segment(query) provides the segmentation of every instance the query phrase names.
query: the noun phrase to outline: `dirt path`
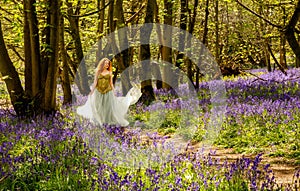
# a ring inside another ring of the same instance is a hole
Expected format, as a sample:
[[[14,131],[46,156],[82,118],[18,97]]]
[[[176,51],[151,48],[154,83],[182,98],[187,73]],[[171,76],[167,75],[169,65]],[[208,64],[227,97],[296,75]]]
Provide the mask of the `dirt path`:
[[[273,170],[277,183],[282,184],[292,183],[294,174],[297,169],[300,169],[300,165],[295,165],[293,164],[294,160],[288,160],[284,158],[278,157],[272,157],[264,156],[263,154],[261,164],[270,164],[270,169]],[[216,159],[218,158],[221,161],[227,160],[228,161],[233,161],[239,158],[245,157],[250,158],[255,158],[256,155],[247,155],[234,153],[234,149],[228,149],[213,147],[212,150],[216,152],[211,156]]]
[[[261,164],[263,165],[270,164],[270,168],[269,169],[273,170],[276,181],[279,184],[283,184],[292,183],[294,174],[297,169],[300,169],[300,165],[294,165],[295,161],[280,157],[269,157],[265,155],[262,155],[262,159]],[[257,156],[255,155],[234,153],[234,149],[229,149],[219,148],[215,146],[210,147],[203,151],[202,152],[202,148],[201,143],[194,143],[196,144],[191,144],[191,147],[188,147],[187,152],[191,152],[195,153],[200,151],[201,153],[204,152],[203,154],[207,154],[211,151],[213,151],[213,154],[211,154],[212,158],[217,159],[219,159],[221,162],[226,160],[229,161],[234,161],[239,158],[245,157],[253,159]],[[181,145],[186,145],[189,143],[178,140],[180,141],[175,140],[175,142]],[[144,135],[142,139],[149,141],[149,137],[145,136]],[[162,135],[158,135],[156,138],[160,136],[162,137]],[[167,138],[170,139],[170,136]]]

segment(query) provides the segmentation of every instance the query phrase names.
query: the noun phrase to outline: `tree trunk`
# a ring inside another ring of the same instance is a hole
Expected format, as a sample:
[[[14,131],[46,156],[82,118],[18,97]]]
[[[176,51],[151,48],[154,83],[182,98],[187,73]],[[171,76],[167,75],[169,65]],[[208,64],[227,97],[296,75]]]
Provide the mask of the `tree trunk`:
[[[127,31],[125,30],[120,30],[122,31],[118,31],[119,43],[120,49],[123,50],[121,54],[124,66],[127,67],[129,66],[129,56],[128,49],[129,47],[127,35]],[[125,21],[124,19],[123,4],[123,0],[116,0],[115,13],[117,19],[117,23],[116,24],[118,29],[125,27],[126,27]]]
[[[193,8],[194,6],[193,12],[189,11],[189,19],[190,17],[188,28],[188,32],[191,34],[193,34],[196,18],[196,12],[198,5],[198,0],[195,0]],[[193,77],[194,74],[192,69],[193,67],[192,61],[188,58],[187,59],[187,73],[189,80],[190,78],[191,84],[194,86],[189,86],[190,91],[191,90],[194,90],[195,86],[194,82]],[[187,47],[191,47],[191,38],[188,38],[187,45]],[[191,55],[191,54],[188,50],[187,55]],[[199,67],[197,66],[196,66],[197,68]]]
[[[265,65],[261,67],[267,66],[268,73],[269,71],[270,73],[272,69],[271,68],[270,57],[270,53],[268,49],[268,44],[270,43],[270,39],[269,37],[265,37],[267,29],[266,30],[266,26],[265,24],[261,19],[260,22],[260,31],[262,31],[262,33],[261,35],[263,43],[262,42],[263,55],[262,61],[263,59],[262,63]],[[263,9],[262,5],[260,5],[259,10],[259,14],[262,15],[263,13]]]
[[[149,105],[155,98],[153,89],[152,84],[151,76],[152,72],[151,71],[150,60],[151,56],[150,49],[150,37],[152,30],[152,26],[149,30],[149,27],[143,27],[141,28],[140,37],[141,41],[146,43],[140,46],[140,59],[138,59],[142,62],[141,73],[140,71],[141,79],[145,79],[145,81],[142,81],[142,85],[141,83],[142,89],[141,88],[142,93],[141,100],[144,104]],[[154,0],[148,0],[146,11],[145,20],[145,24],[149,23],[153,23],[154,19],[154,13],[156,1]]]
[[[26,100],[24,95],[25,93],[21,84],[18,73],[17,72],[8,54],[3,37],[2,31],[1,20],[0,21],[0,69],[1,75],[2,75],[6,85],[8,91],[10,96],[11,102],[17,115],[20,116],[24,116],[26,113],[28,102],[28,100]]]
[[[202,40],[203,45],[204,45],[206,48],[208,44],[207,42],[208,28],[208,24],[209,8],[209,0],[206,0],[205,14],[204,29]],[[196,69],[196,82],[195,86],[196,90],[199,90],[200,76],[200,70],[198,66]],[[201,59],[203,58],[201,58],[204,51],[204,48],[201,48],[200,53],[200,58],[199,62],[201,63],[202,62]]]
[[[30,104],[26,109],[27,114],[25,115],[31,116],[42,112],[42,100],[44,99],[43,84],[44,80],[42,70],[43,63],[41,60],[41,53],[40,48],[38,22],[36,10],[36,0],[24,0],[23,4],[24,6],[24,42],[25,64],[25,87],[26,95],[30,97],[28,99],[34,100]]]
[[[178,48],[179,52],[176,58],[176,67],[180,68],[180,67],[183,62],[184,55],[183,52],[185,48],[186,37],[185,36],[186,33],[184,32],[179,34],[179,43]],[[184,31],[188,30],[187,29],[187,14],[188,4],[188,0],[181,0],[180,19],[180,29]]]
[[[127,35],[128,35],[126,30],[118,30],[118,37],[120,49],[120,53],[118,53],[123,64],[124,68],[130,67],[129,66],[130,61],[129,52],[129,47]],[[126,27],[125,21],[124,19],[123,4],[123,0],[116,0],[115,13],[117,20],[116,24],[118,29],[125,27]],[[122,73],[122,76],[124,76],[122,82],[122,86],[123,94],[127,93],[127,92],[131,87],[128,70],[121,70],[118,72]]]
[[[109,43],[106,48],[108,48],[107,51],[104,52],[104,56],[109,57],[109,59],[113,59],[114,58],[109,55],[111,54],[115,58],[118,70],[116,71],[124,71],[126,67],[124,65],[123,60],[116,42],[115,35],[111,35],[111,39],[109,39]],[[107,33],[109,34],[114,32],[116,28],[116,21],[114,20],[115,12],[118,10],[116,9],[115,11],[115,7],[114,0],[110,0],[110,1],[107,18],[108,22],[107,23]],[[123,94],[126,94],[128,89],[129,89],[130,85],[128,78],[128,76],[124,75],[122,77],[122,90]],[[114,77],[114,82],[117,74],[115,72]]]
[[[122,71],[124,71],[126,67],[124,65],[123,60],[121,56],[120,51],[118,47],[116,42],[115,35],[110,35],[111,39],[109,39],[109,43],[106,45],[103,56],[106,57],[107,57],[112,60],[113,58],[117,61],[115,63],[117,64],[116,68],[117,68],[116,72],[114,73],[113,82],[117,81],[116,80],[117,72]],[[107,33],[109,34],[114,32],[116,28],[116,20],[114,20],[114,15],[117,10],[115,10],[115,5],[114,0],[110,0],[110,1],[107,18]],[[129,83],[126,83],[125,89],[123,86],[122,89],[123,94],[125,94],[127,92],[129,85],[130,87]],[[128,82],[128,81],[127,77],[129,76],[124,75],[122,81],[122,87],[123,85],[123,81]]]
[[[59,36],[60,46],[60,54],[62,61],[62,70],[60,70],[59,74],[63,91],[63,99],[64,97],[63,104],[65,104],[63,105],[72,103],[72,98],[71,87],[70,82],[68,69],[67,54],[65,47],[64,36],[64,18],[62,15],[60,18]]]
[[[32,67],[31,52],[30,48],[24,48],[25,62],[25,91],[28,96],[32,97]],[[24,35],[24,47],[31,47],[30,38],[30,33],[29,20],[30,16],[29,11],[30,13],[29,5],[29,1],[25,0],[23,1],[24,13],[24,29],[23,27]]]
[[[162,32],[160,26],[160,22],[158,12],[158,8],[157,1],[155,0],[155,6],[154,17],[155,23],[157,23],[158,24],[156,28],[156,31],[160,46],[159,47],[157,59],[158,60],[161,54],[162,44]],[[161,71],[158,65],[156,63],[156,67],[154,68],[154,75],[156,76],[160,79],[162,80],[157,80],[156,83],[156,87],[157,89],[161,89],[163,88],[163,84],[161,75]],[[156,75],[155,74],[156,72],[158,74]]]
[[[30,71],[31,69],[31,80],[28,81],[28,83],[27,88],[31,83],[32,87],[29,91],[32,90],[32,96],[36,96],[41,93],[42,88],[41,73],[41,67],[40,50],[39,35],[38,22],[37,18],[35,4],[36,6],[36,1],[34,0],[25,0],[24,3],[25,12],[24,10],[25,18],[28,18],[28,22],[30,37],[30,42],[27,41],[27,40],[23,43],[28,43],[23,45],[25,45],[25,52],[28,52],[30,46],[31,57],[28,61],[25,56],[25,65],[30,66],[30,61],[31,63],[31,67],[27,69]],[[27,33],[27,28],[26,31]]]
[[[229,43],[229,26],[230,28],[229,23],[230,18],[229,13],[228,3],[227,1],[225,2],[226,6],[226,18],[225,33],[225,38],[224,42],[225,40],[224,45],[225,47],[229,47],[230,46]],[[221,56],[222,58],[222,53]]]
[[[270,59],[271,55],[268,48],[269,44],[271,40],[271,39],[267,37],[264,41],[264,46],[263,44],[264,48],[263,46],[264,54],[264,61],[267,67],[267,71],[270,72],[272,71],[271,65],[271,61]]]
[[[53,1],[49,0],[50,15],[50,22],[49,41],[50,39],[49,49],[51,50],[48,55],[49,55],[49,61],[48,65],[47,76],[45,84],[45,92],[44,107],[44,111],[47,113],[51,113],[55,111],[56,111],[56,91],[57,83],[58,61],[58,56],[59,38],[59,33],[60,11],[60,0]]]
[[[297,56],[296,58],[296,67],[299,68],[300,66],[300,60]],[[298,33],[298,42],[300,45],[300,35]]]
[[[204,26],[204,30],[202,39],[202,43],[206,46],[207,46],[207,40],[208,28],[208,24],[209,8],[209,0],[206,0],[205,15]]]
[[[288,24],[285,28],[285,33],[287,41],[288,41],[291,48],[298,59],[300,59],[300,46],[295,36],[295,27],[298,21],[299,21],[300,15],[300,0],[298,0],[297,5],[293,14]]]
[[[79,29],[78,24],[79,26],[79,19],[78,17],[74,17],[73,5],[67,0],[66,3],[68,7],[68,18],[70,25],[70,27],[71,35],[74,41],[76,54],[76,66],[75,68],[77,69],[76,74],[76,82],[78,86],[79,90],[81,94],[86,95],[90,92],[90,90],[87,78],[87,72],[86,65],[85,65],[83,53]],[[79,15],[80,5],[78,5],[75,12],[75,13]]]
[[[163,67],[163,88],[166,89],[172,89],[172,86],[171,88],[170,84],[166,83],[176,79],[172,79],[172,71],[170,67],[167,66],[172,63],[172,28],[170,27],[164,27],[163,30],[163,42],[165,45],[166,46],[162,46],[162,60],[167,63],[166,67]],[[172,16],[173,2],[169,0],[164,0],[164,11],[165,9],[164,18],[164,24],[172,26]],[[174,88],[176,88],[177,87],[173,87]]]
[[[286,56],[286,47],[285,49],[286,40],[284,35],[281,35],[280,38],[280,62],[279,62],[281,66],[285,69],[287,69]]]
[[[108,26],[107,28],[108,32],[107,32],[108,34],[113,32],[115,28],[114,23],[114,0],[109,0],[110,2],[108,12],[107,26]]]
[[[282,65],[280,65],[280,64],[277,60],[271,49],[271,47],[269,43],[268,45],[268,49],[274,61],[274,71],[275,69],[275,65],[277,65],[280,70],[285,74],[287,74]]]
[[[219,18],[218,20],[219,14],[219,0],[216,0],[215,3],[215,32],[216,36],[215,49],[215,54],[216,62],[219,63],[220,63],[219,52],[220,54],[219,38]]]
[[[105,4],[105,0],[97,0],[98,7],[99,8],[97,9],[102,11],[99,11],[98,20],[98,27],[97,32],[100,38],[101,38],[104,32],[104,22],[105,10],[104,8]],[[96,55],[96,59],[97,61],[101,60],[101,59],[103,56],[101,40],[98,40],[97,45],[98,45],[98,49]],[[98,64],[97,62],[96,66]]]
[[[287,69],[286,56],[286,49],[285,47],[286,43],[286,39],[284,34],[280,33],[280,62],[279,62],[281,66],[285,69]],[[281,8],[283,9],[283,16],[282,21],[283,19],[283,24],[286,25],[286,14],[285,7]]]

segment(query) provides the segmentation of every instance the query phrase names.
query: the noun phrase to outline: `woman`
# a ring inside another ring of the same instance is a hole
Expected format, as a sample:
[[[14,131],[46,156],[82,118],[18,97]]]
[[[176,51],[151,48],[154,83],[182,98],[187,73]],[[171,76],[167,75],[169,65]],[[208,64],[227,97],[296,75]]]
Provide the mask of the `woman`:
[[[126,126],[130,123],[126,119],[126,114],[128,110],[129,106],[137,102],[141,95],[140,88],[136,87],[131,88],[125,97],[116,97],[114,94],[114,88],[112,80],[112,65],[111,61],[107,58],[103,58],[99,63],[97,67],[92,88],[87,101],[84,105],[77,108],[77,113],[82,116],[89,119],[93,122],[100,125],[105,124],[117,124],[122,126]]]

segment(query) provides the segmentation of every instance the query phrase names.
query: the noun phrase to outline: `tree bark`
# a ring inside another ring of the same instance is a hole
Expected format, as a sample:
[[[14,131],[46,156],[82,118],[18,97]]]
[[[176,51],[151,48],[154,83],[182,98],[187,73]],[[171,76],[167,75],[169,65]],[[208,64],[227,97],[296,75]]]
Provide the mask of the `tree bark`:
[[[41,93],[42,89],[41,72],[41,64],[40,51],[39,34],[38,23],[35,6],[36,2],[35,0],[24,0],[24,4],[25,12],[24,10],[25,18],[28,18],[26,22],[25,23],[29,22],[28,23],[30,38],[30,43],[26,40],[24,43],[26,52],[28,52],[30,46],[30,50],[31,54],[30,53],[31,58],[26,57],[25,62],[27,66],[30,66],[30,61],[31,63],[31,67],[27,69],[30,71],[31,69],[31,83],[29,79],[27,87],[31,84],[32,88],[28,91],[32,90],[32,96],[36,96]],[[29,32],[27,30],[27,28],[25,32]]]
[[[129,57],[130,49],[127,36],[128,35],[126,30],[118,30],[118,36],[119,42],[120,52],[118,52],[118,55],[122,61],[124,68],[130,67],[129,66],[130,60],[131,58]],[[123,0],[116,0],[115,13],[117,20],[116,24],[118,29],[120,29],[126,26],[124,18],[123,5]],[[121,70],[118,72],[122,73],[122,76],[124,76],[122,82],[122,86],[123,94],[127,93],[127,92],[131,87],[128,70]]]
[[[31,52],[30,48],[24,48],[25,62],[24,60],[25,66],[25,91],[28,96],[32,97],[32,67]],[[24,33],[24,47],[31,47],[30,38],[30,34],[29,21],[30,13],[29,15],[30,10],[28,6],[29,6],[29,2],[26,0],[23,1],[24,13],[24,25],[23,29]]]
[[[152,30],[152,26],[149,30],[149,26],[145,27],[141,27],[140,37],[141,41],[146,43],[140,46],[140,59],[139,59],[142,63],[141,71],[140,74],[142,79],[147,79],[141,83],[142,89],[141,88],[142,95],[140,99],[144,104],[148,105],[154,100],[155,100],[154,92],[153,90],[151,77],[153,68],[150,65],[151,52],[150,51],[150,37]],[[147,7],[146,6],[145,24],[149,23],[153,23],[154,19],[154,16],[156,0],[148,0]]]
[[[161,54],[162,48],[162,33],[160,25],[160,21],[159,17],[157,1],[155,0],[155,6],[154,17],[154,21],[157,25],[156,30],[158,40],[160,45],[158,49],[157,60],[159,59]],[[156,62],[156,67],[153,69],[154,73],[154,75],[161,79],[156,81],[156,87],[157,89],[161,89],[163,88],[163,84],[161,74],[161,70],[157,64]]]
[[[202,42],[205,47],[207,47],[208,43],[207,42],[208,28],[208,24],[209,8],[209,0],[206,0],[205,13],[204,30],[202,38]],[[200,81],[200,70],[198,66],[196,69],[196,82],[195,86],[196,90],[199,90],[200,84],[199,85]],[[201,62],[203,51],[204,53],[204,48],[201,48],[200,53],[200,57],[199,61],[201,64],[202,60]]]
[[[76,70],[77,68],[76,77],[76,82],[78,86],[79,90],[81,94],[86,95],[90,92],[90,90],[87,78],[87,72],[86,65],[85,65],[83,53],[81,41],[79,30],[79,17],[73,17],[74,13],[72,5],[72,3],[68,2],[68,0],[66,2],[66,3],[68,7],[68,18],[70,25],[70,27],[71,35],[74,41],[76,54]],[[75,14],[79,14],[80,6],[79,4],[75,10]]]
[[[265,60],[267,67],[268,72],[271,72],[272,70],[270,56],[271,56],[270,52],[268,48],[270,43],[271,43],[271,39],[270,38],[266,38],[264,41],[264,48]]]
[[[116,40],[114,35],[110,35],[111,39],[109,39],[109,43],[107,45],[107,51],[104,52],[104,56],[109,57],[107,58],[112,59],[114,58],[116,62],[115,63],[117,64],[116,68],[118,69],[117,72],[122,71],[124,71],[126,67],[125,66],[123,62],[123,60],[121,56],[120,51],[117,45]],[[110,1],[107,18],[108,22],[107,23],[107,33],[109,34],[114,32],[116,28],[116,21],[114,20],[115,12],[118,10],[116,9],[115,8],[116,4],[115,6],[114,0],[110,0]],[[128,80],[128,76],[124,75],[122,77],[122,90],[123,94],[126,94],[130,86],[130,84]],[[115,82],[117,73],[115,73],[114,75],[113,82],[114,80]]]
[[[283,66],[284,69],[287,69],[286,56],[286,47],[285,49],[286,43],[286,38],[284,34],[280,33],[280,62],[279,62],[281,66]],[[284,6],[283,9],[283,24],[286,25],[286,12]]]
[[[129,48],[127,35],[127,31],[125,30],[120,30],[122,31],[118,31],[119,43],[120,49],[124,51],[121,52],[121,56],[123,61],[124,67],[128,67],[129,65],[129,57],[128,48]],[[125,27],[126,27],[125,21],[124,19],[123,4],[123,0],[116,0],[115,13],[117,19],[117,23],[116,24],[118,29]]]
[[[286,40],[285,35],[281,35],[280,38],[280,62],[279,62],[281,66],[285,69],[287,69],[286,56],[286,47],[285,49]]]
[[[274,69],[275,69],[275,65],[277,65],[281,71],[285,74],[287,74],[282,65],[280,65],[280,64],[277,60],[271,49],[271,47],[269,43],[268,46],[268,50],[270,53],[275,63],[274,65]]]
[[[64,18],[61,14],[60,18],[59,29],[60,53],[60,54],[62,61],[62,70],[60,70],[59,74],[63,91],[63,105],[72,103],[72,99],[71,86],[70,82],[68,69],[67,54],[65,47],[64,36]]]
[[[194,6],[193,12],[189,11],[189,16],[190,18],[188,28],[188,32],[193,35],[194,29],[196,18],[197,12],[196,12],[198,5],[198,0],[195,0],[193,8]],[[193,72],[193,65],[192,61],[188,58],[187,59],[187,73],[189,80],[190,78],[191,84],[194,86],[189,86],[189,89],[192,90],[196,87],[195,86],[193,78],[194,73]],[[189,38],[187,42],[187,47],[191,47],[191,39]],[[188,52],[187,55],[188,55],[192,54]],[[196,66],[197,68],[199,67],[197,66]]]
[[[295,36],[295,29],[296,25],[300,18],[300,0],[298,0],[295,10],[288,24],[285,28],[285,32],[286,38],[289,43],[290,46],[297,58],[298,59],[300,59],[300,46]]]
[[[188,4],[188,0],[181,0],[180,3],[181,7],[180,8],[180,29],[184,31],[183,33],[180,33],[179,37],[179,41],[178,50],[180,51],[177,56],[176,59],[176,67],[180,68],[180,67],[183,62],[184,55],[183,52],[185,48],[185,44],[186,40],[185,35],[186,34],[185,32],[187,29],[187,16]]]
[[[44,111],[47,113],[51,113],[55,111],[56,111],[56,95],[57,83],[58,61],[58,57],[59,37],[59,33],[60,11],[60,0],[53,1],[49,0],[50,14],[50,26],[49,41],[50,39],[49,49],[51,50],[49,53],[49,61],[48,65],[47,76],[45,84],[45,92],[44,107]]]
[[[268,73],[269,72],[271,72],[272,68],[271,70],[270,57],[270,53],[268,47],[269,42],[270,44],[271,39],[269,37],[265,37],[266,33],[266,26],[264,22],[262,21],[264,20],[260,20],[260,30],[262,31],[262,35],[261,33],[263,43],[262,44],[263,54],[262,63],[265,65],[261,67],[267,66]],[[261,15],[263,10],[262,4],[261,6],[260,4],[259,10],[259,14]]]
[[[102,9],[101,10],[100,12],[99,10],[98,21],[98,27],[97,32],[100,38],[98,39],[102,39],[101,38],[104,32],[104,22],[105,10],[104,8],[105,4],[105,0],[97,0],[98,8],[98,10]],[[98,49],[96,55],[96,59],[97,61],[101,60],[102,56],[103,58],[102,45],[100,40],[97,43],[98,47]]]
[[[10,96],[11,102],[17,115],[20,116],[24,116],[26,112],[26,109],[28,104],[28,100],[25,99],[25,93],[21,84],[21,82],[18,74],[8,54],[3,37],[1,22],[1,19],[0,22],[0,71],[5,83]]]
[[[215,3],[215,32],[216,36],[215,49],[215,54],[216,62],[219,63],[220,63],[220,58],[219,58],[220,53],[219,38],[219,18],[218,20],[219,14],[219,0],[216,0]]]
[[[165,45],[166,46],[162,46],[162,60],[167,63],[170,64],[172,64],[172,47],[171,49],[172,43],[172,28],[170,27],[164,27],[163,30],[163,41]],[[172,12],[173,6],[173,2],[169,0],[164,0],[164,11],[165,9],[164,18],[164,24],[172,26],[172,16],[173,10]],[[163,88],[166,89],[172,89],[172,87],[167,83],[165,82],[171,82],[169,81],[173,80],[171,74],[173,73],[172,72],[171,68],[167,66],[163,68]]]
[[[202,38],[202,42],[206,47],[207,45],[207,40],[208,28],[208,24],[209,8],[209,0],[206,0],[205,13],[204,28],[204,30]]]
[[[296,67],[299,68],[300,66],[300,60],[297,56],[296,58]],[[298,33],[298,39],[297,37],[298,40],[299,45],[300,43],[300,35]]]
[[[108,17],[107,22],[108,20],[107,24],[108,28],[107,26],[108,33],[107,31],[108,34],[111,33],[115,30],[114,22],[113,18],[114,20],[114,0],[109,0],[110,2],[108,11],[108,15],[107,15]]]

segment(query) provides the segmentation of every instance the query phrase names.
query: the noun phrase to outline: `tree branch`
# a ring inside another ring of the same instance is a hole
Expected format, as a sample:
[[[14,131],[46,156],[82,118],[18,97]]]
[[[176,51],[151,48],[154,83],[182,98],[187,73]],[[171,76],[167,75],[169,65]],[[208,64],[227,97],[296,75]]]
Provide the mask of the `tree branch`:
[[[13,45],[7,45],[7,47],[11,49],[19,58],[21,61],[25,62],[25,60],[19,53]]]
[[[10,15],[14,15],[14,14],[1,7],[0,6],[0,10],[1,10]]]
[[[267,43],[267,46],[268,50],[270,53],[276,65],[279,67],[280,71],[286,75],[287,75],[286,71],[284,69],[282,65],[281,67],[281,65],[277,60],[275,56],[272,51],[269,43]]]
[[[130,22],[138,15],[139,15],[139,14],[145,6],[145,4],[143,4],[139,10],[133,15],[128,19],[125,21],[125,25],[126,24]]]
[[[97,13],[105,9],[111,2],[110,0],[104,7],[95,11],[82,15],[71,15],[71,17],[84,17],[92,15]]]
[[[249,8],[243,4],[238,0],[235,0],[237,3],[251,13],[255,15],[266,22],[272,26],[276,27],[277,28],[282,29],[283,27],[279,25],[277,25],[266,19],[262,16],[257,13]]]
[[[75,11],[75,14],[78,15],[80,11],[81,7],[81,0],[78,0]]]
[[[268,81],[268,80],[261,78],[257,75],[250,72],[244,72],[244,73],[248,74],[247,73],[257,78],[257,79],[256,79],[253,81],[251,82],[254,82],[258,80],[258,79],[263,81]]]

